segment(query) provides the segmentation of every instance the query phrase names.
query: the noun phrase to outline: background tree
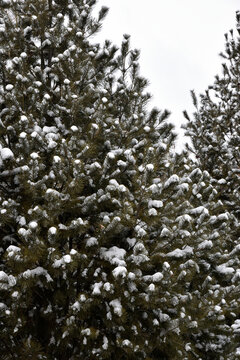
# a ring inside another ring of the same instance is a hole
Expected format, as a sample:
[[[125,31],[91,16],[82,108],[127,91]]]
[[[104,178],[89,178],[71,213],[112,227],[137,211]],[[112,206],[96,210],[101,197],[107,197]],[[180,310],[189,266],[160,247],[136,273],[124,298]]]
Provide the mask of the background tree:
[[[217,75],[214,84],[208,87],[208,89],[205,93],[200,95],[200,104],[195,94],[192,90],[193,103],[194,103],[196,110],[192,121],[186,112],[184,112],[185,116],[188,121],[186,127],[186,135],[190,136],[192,142],[191,149],[194,153],[202,169],[206,170],[211,174],[221,193],[221,199],[231,212],[233,212],[239,221],[240,198],[239,196],[240,192],[239,188],[240,184],[240,151],[239,98],[240,94],[239,83],[239,52],[240,45],[239,38],[235,38],[232,29],[229,34],[225,34],[226,44],[225,52],[220,54],[225,61],[222,76]],[[239,29],[239,12],[237,12],[237,29]],[[237,235],[239,238],[239,231]]]
[[[220,54],[225,61],[223,65],[223,72],[221,76],[216,76],[214,84],[208,87],[205,93],[200,95],[200,100],[198,100],[194,92],[191,92],[196,111],[192,120],[186,112],[183,112],[188,123],[184,127],[191,140],[191,145],[188,145],[188,149],[193,152],[197,165],[203,170],[207,170],[211,176],[210,183],[217,191],[217,197],[224,207],[235,219],[232,224],[230,232],[226,232],[230,237],[230,241],[228,241],[223,258],[226,256],[228,266],[232,267],[223,272],[224,268],[220,268],[221,279],[219,279],[221,286],[229,285],[230,304],[225,326],[230,324],[233,333],[232,338],[232,348],[230,347],[227,358],[239,358],[239,350],[237,347],[237,338],[239,318],[239,313],[237,309],[238,289],[237,283],[238,271],[238,253],[240,233],[240,219],[239,215],[240,203],[240,165],[239,161],[240,155],[240,143],[239,98],[240,94],[239,85],[239,64],[240,45],[239,38],[234,37],[232,29],[229,34],[225,34],[226,45],[225,52]],[[240,23],[239,12],[237,12],[237,27],[238,33]]]

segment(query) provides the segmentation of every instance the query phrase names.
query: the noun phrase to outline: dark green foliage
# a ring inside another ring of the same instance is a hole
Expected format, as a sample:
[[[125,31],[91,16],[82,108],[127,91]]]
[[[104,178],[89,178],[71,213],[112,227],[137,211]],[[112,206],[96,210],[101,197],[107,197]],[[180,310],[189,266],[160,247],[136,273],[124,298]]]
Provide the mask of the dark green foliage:
[[[235,39],[232,30],[230,33],[225,35],[226,42],[225,53],[221,53],[222,58],[226,61],[223,65],[223,71],[221,76],[217,75],[214,83],[205,93],[200,95],[200,100],[198,106],[196,95],[192,91],[193,102],[196,108],[193,121],[190,119],[186,112],[183,113],[188,121],[186,128],[186,134],[190,136],[193,144],[192,149],[202,169],[207,170],[215,180],[215,184],[221,192],[221,198],[224,203],[235,215],[239,221],[240,197],[239,198],[240,189],[240,125],[239,116],[240,112],[239,99],[239,67],[240,61],[239,57],[240,45],[239,38]],[[237,12],[237,20],[239,16]]]
[[[238,292],[238,247],[232,236],[235,218],[223,204],[210,176],[210,169],[198,169],[185,154],[173,155],[174,134],[173,127],[168,121],[169,111],[146,110],[150,96],[146,91],[147,81],[139,75],[139,51],[130,49],[130,37],[125,34],[119,50],[108,41],[101,45],[90,39],[100,28],[108,9],[103,8],[95,20],[91,14],[96,1],[55,1],[1,0],[0,19],[0,102],[1,106],[0,139],[0,252],[0,333],[1,353],[2,359],[166,359],[227,359],[228,354],[236,355],[236,344],[232,326],[238,315],[238,304],[235,300]]]
[[[193,91],[191,93],[196,110],[191,120],[186,111],[183,113],[188,122],[184,127],[186,130],[186,135],[190,136],[192,142],[188,148],[194,155],[197,165],[203,170],[207,170],[210,176],[209,183],[216,188],[218,201],[231,215],[233,219],[231,230],[226,232],[229,238],[222,249],[222,243],[220,243],[219,256],[228,259],[227,263],[231,265],[232,269],[217,276],[216,272],[213,272],[222,288],[231,285],[228,292],[230,302],[227,310],[224,314],[226,323],[222,327],[227,334],[227,327],[231,326],[232,334],[229,346],[228,354],[223,353],[223,358],[234,359],[239,358],[239,347],[236,351],[239,333],[238,327],[239,319],[238,300],[239,296],[238,275],[238,257],[240,233],[240,121],[240,113],[239,98],[240,94],[239,83],[240,51],[240,42],[239,38],[235,38],[232,29],[229,34],[225,34],[226,45],[225,46],[225,52],[220,54],[224,60],[223,67],[223,71],[221,76],[216,76],[214,84],[208,87],[205,94],[201,94],[199,101]],[[237,12],[237,29],[239,33],[239,12]],[[218,227],[223,220],[218,224],[214,224],[214,228]]]

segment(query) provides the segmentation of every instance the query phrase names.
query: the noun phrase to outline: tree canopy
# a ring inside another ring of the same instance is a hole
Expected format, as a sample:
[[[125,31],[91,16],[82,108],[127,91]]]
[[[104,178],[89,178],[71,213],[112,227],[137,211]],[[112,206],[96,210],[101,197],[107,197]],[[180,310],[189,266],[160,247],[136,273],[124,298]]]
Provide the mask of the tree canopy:
[[[219,178],[211,165],[203,167],[202,147],[199,143],[199,163],[193,162],[186,151],[179,155],[174,153],[175,134],[167,110],[149,109],[148,81],[139,74],[139,51],[130,47],[130,36],[125,34],[119,49],[107,39],[103,44],[95,43],[93,35],[98,32],[108,11],[104,6],[95,19],[92,13],[96,0],[2,0],[0,11],[0,281],[0,340],[3,359],[166,359],[236,359],[238,352],[239,281],[237,196],[225,200],[223,186],[231,174],[223,172]],[[188,133],[193,136],[195,149],[203,136],[195,137],[193,129],[203,130],[204,104],[194,121],[190,122]],[[207,119],[211,127],[216,118],[209,115]],[[235,211],[231,211],[230,201],[235,204]]]

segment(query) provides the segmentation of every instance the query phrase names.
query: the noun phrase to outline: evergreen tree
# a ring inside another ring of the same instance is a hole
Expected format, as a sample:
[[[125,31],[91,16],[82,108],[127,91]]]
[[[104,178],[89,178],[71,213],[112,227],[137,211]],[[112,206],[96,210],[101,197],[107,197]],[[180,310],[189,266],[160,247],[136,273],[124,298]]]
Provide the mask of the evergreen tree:
[[[235,322],[238,315],[238,296],[239,288],[237,284],[239,263],[238,256],[239,247],[232,240],[234,230],[235,218],[227,211],[218,197],[218,193],[211,183],[211,177],[207,171],[202,171],[194,164],[186,160],[188,156],[184,154],[175,158],[175,163],[171,164],[172,170],[180,176],[172,175],[167,181],[159,186],[159,198],[163,195],[162,189],[168,189],[168,197],[163,197],[163,207],[156,224],[155,232],[151,232],[157,241],[153,242],[154,248],[151,252],[151,266],[158,266],[163,263],[168,267],[169,277],[163,279],[156,295],[161,298],[159,307],[161,311],[163,322],[165,326],[164,343],[160,336],[159,343],[159,348],[165,348],[170,359],[235,359],[238,351],[237,330],[235,336],[233,329],[237,326]]]
[[[102,46],[90,42],[90,37],[98,31],[107,10],[102,8],[96,20],[90,15],[96,1],[50,1],[2,1],[1,12],[1,179],[1,251],[3,256],[1,275],[2,305],[1,336],[2,350],[5,357],[24,358],[31,356],[37,358],[112,358],[114,353],[117,358],[125,358],[129,352],[139,359],[148,351],[147,341],[142,341],[148,334],[148,328],[142,325],[142,318],[150,306],[144,297],[148,292],[148,286],[143,279],[143,273],[147,272],[148,252],[145,244],[146,230],[144,200],[147,185],[153,182],[154,167],[160,168],[164,177],[169,150],[175,136],[171,132],[172,126],[166,123],[168,112],[160,113],[155,109],[147,115],[145,108],[150,96],[144,92],[147,81],[138,75],[138,51],[129,49],[129,36],[125,35],[120,51],[116,54],[117,49],[108,40]],[[139,295],[130,297],[129,290],[137,288]],[[153,206],[150,215],[156,212]]]
[[[91,37],[98,31],[107,12],[107,8],[102,8],[97,19],[91,16],[96,0],[15,0],[2,0],[0,14],[0,90],[1,112],[0,135],[0,238],[1,242],[0,297],[0,331],[1,355],[3,359],[171,359],[226,359],[237,354],[233,333],[238,323],[233,323],[238,309],[236,298],[238,275],[238,248],[232,244],[232,230],[233,216],[218,199],[216,190],[208,172],[195,169],[184,153],[176,157],[172,152],[175,136],[167,120],[169,112],[145,109],[151,96],[146,91],[147,81],[139,75],[139,51],[130,49],[129,36],[125,34],[119,50],[107,40],[102,46],[94,43]],[[229,284],[222,274],[230,277],[233,285]]]
[[[184,115],[188,122],[184,127],[191,140],[191,145],[187,145],[189,151],[193,153],[197,164],[201,169],[209,172],[210,177],[209,182],[216,190],[216,197],[223,206],[226,211],[231,214],[232,220],[231,230],[225,231],[229,239],[226,243],[225,251],[220,253],[223,260],[223,265],[219,268],[221,277],[218,280],[222,290],[225,288],[228,293],[229,299],[228,311],[225,314],[225,330],[230,330],[231,345],[227,351],[223,352],[223,358],[232,359],[237,359],[240,355],[238,344],[239,328],[239,321],[240,315],[238,310],[239,306],[238,300],[239,296],[238,275],[239,259],[238,259],[240,232],[240,165],[239,161],[240,155],[240,125],[239,116],[240,112],[239,101],[240,90],[239,92],[240,39],[235,37],[232,29],[229,34],[225,34],[226,44],[225,52],[220,54],[225,61],[223,65],[223,72],[221,76],[216,76],[214,84],[208,87],[205,93],[200,95],[200,102],[197,98],[194,91],[191,92],[193,103],[196,109],[192,120],[185,110]],[[239,12],[237,12],[237,29],[239,33],[240,19]]]
[[[196,109],[193,120],[191,120],[186,112],[183,112],[188,121],[186,128],[186,134],[191,137],[192,141],[191,151],[193,151],[202,169],[207,170],[215,180],[216,185],[221,192],[221,199],[232,213],[233,211],[239,222],[240,216],[240,139],[240,133],[239,114],[240,108],[239,101],[240,91],[239,87],[240,45],[240,38],[235,39],[232,29],[229,34],[225,34],[226,43],[225,48],[225,52],[220,54],[224,60],[222,76],[216,76],[214,84],[208,87],[208,89],[205,93],[200,95],[200,105],[194,91],[192,91],[193,102]],[[240,25],[240,13],[237,11],[237,28],[239,31]],[[238,238],[240,233],[238,232]]]

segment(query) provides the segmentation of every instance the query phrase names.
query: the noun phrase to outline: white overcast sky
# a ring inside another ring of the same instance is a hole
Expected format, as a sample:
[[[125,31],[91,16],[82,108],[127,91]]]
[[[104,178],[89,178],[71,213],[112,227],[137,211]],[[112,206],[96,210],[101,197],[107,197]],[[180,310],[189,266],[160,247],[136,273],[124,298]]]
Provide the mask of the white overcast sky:
[[[107,17],[104,22],[99,38],[112,40],[115,44],[120,45],[124,33],[131,34],[131,47],[141,49],[140,67],[142,75],[150,81],[149,91],[153,96],[152,105],[162,109],[168,108],[172,113],[170,119],[178,129],[184,120],[182,112],[185,108],[190,114],[193,110],[190,94],[190,89],[195,89],[197,94],[204,91],[214,80],[214,76],[221,71],[221,65],[223,61],[218,54],[224,50],[225,39],[223,35],[231,29],[235,29],[235,12],[240,9],[240,0],[127,0],[98,0],[98,7],[105,5],[110,9]]]

